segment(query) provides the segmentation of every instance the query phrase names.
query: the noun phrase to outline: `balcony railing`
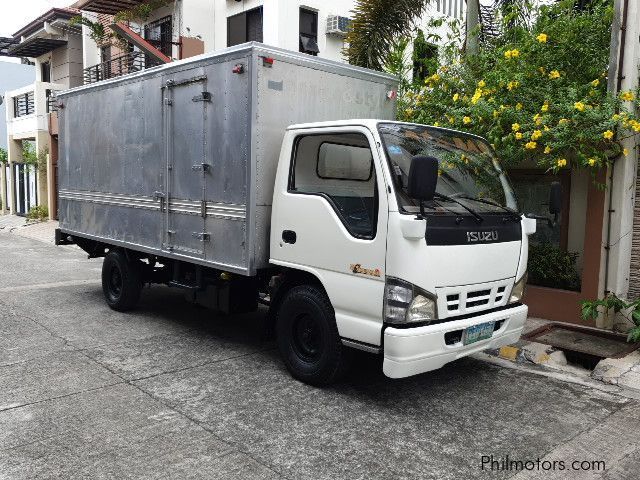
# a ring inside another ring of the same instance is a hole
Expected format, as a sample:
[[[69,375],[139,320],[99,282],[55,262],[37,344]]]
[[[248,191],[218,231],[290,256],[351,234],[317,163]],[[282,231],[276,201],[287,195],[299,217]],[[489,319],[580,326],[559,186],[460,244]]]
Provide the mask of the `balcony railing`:
[[[89,84],[121,76],[148,68],[160,65],[161,62],[142,52],[132,52],[111,59],[102,63],[89,67],[84,70],[84,83]]]

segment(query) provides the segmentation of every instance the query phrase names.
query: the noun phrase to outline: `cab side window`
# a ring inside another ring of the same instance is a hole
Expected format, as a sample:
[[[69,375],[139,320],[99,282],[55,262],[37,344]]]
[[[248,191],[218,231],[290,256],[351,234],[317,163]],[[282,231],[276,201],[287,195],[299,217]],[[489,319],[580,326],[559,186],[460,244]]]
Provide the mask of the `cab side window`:
[[[298,137],[295,146],[294,161],[288,190],[293,193],[318,195],[324,197],[336,212],[350,234],[357,238],[371,239],[375,237],[377,223],[378,199],[372,152],[366,136],[361,133],[342,133],[338,134],[307,135]]]

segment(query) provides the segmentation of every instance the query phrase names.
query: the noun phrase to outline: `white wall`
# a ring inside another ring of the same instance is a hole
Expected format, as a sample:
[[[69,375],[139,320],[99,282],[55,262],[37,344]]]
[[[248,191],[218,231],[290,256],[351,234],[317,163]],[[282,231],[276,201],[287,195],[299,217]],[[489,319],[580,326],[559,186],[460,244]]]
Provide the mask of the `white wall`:
[[[44,131],[48,132],[48,115],[46,111],[46,90],[61,90],[65,89],[65,85],[36,81],[35,83],[12,91],[6,92],[5,99],[7,105],[6,114],[7,136],[13,136],[14,139],[33,138],[37,131]],[[14,118],[13,105],[13,97],[29,92],[34,92],[35,111],[31,114]]]

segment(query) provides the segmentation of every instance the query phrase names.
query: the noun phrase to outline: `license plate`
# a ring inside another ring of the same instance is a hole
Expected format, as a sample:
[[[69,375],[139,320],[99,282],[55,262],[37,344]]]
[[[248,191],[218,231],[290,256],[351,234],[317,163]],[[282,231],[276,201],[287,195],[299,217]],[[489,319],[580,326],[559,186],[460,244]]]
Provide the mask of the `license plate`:
[[[472,326],[465,329],[463,339],[463,344],[467,345],[483,340],[487,339],[491,337],[494,331],[494,326],[495,322],[489,322],[481,324]]]

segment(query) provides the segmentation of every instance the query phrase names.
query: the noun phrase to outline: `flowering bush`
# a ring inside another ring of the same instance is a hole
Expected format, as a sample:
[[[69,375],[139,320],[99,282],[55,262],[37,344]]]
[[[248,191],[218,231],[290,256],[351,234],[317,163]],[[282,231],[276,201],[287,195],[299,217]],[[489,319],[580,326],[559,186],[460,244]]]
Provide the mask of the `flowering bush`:
[[[623,136],[640,133],[640,122],[633,112],[638,100],[638,92],[626,91],[615,97],[607,92],[607,70],[609,58],[610,29],[613,16],[612,1],[594,0],[589,10],[579,11],[573,8],[573,1],[537,7],[530,17],[535,19],[531,26],[513,26],[498,39],[484,43],[477,54],[445,58],[436,72],[419,84],[408,85],[400,94],[399,115],[400,120],[465,130],[488,138],[508,168],[529,160],[544,168],[556,170],[569,165],[594,169],[601,167],[623,152],[618,142]]]

